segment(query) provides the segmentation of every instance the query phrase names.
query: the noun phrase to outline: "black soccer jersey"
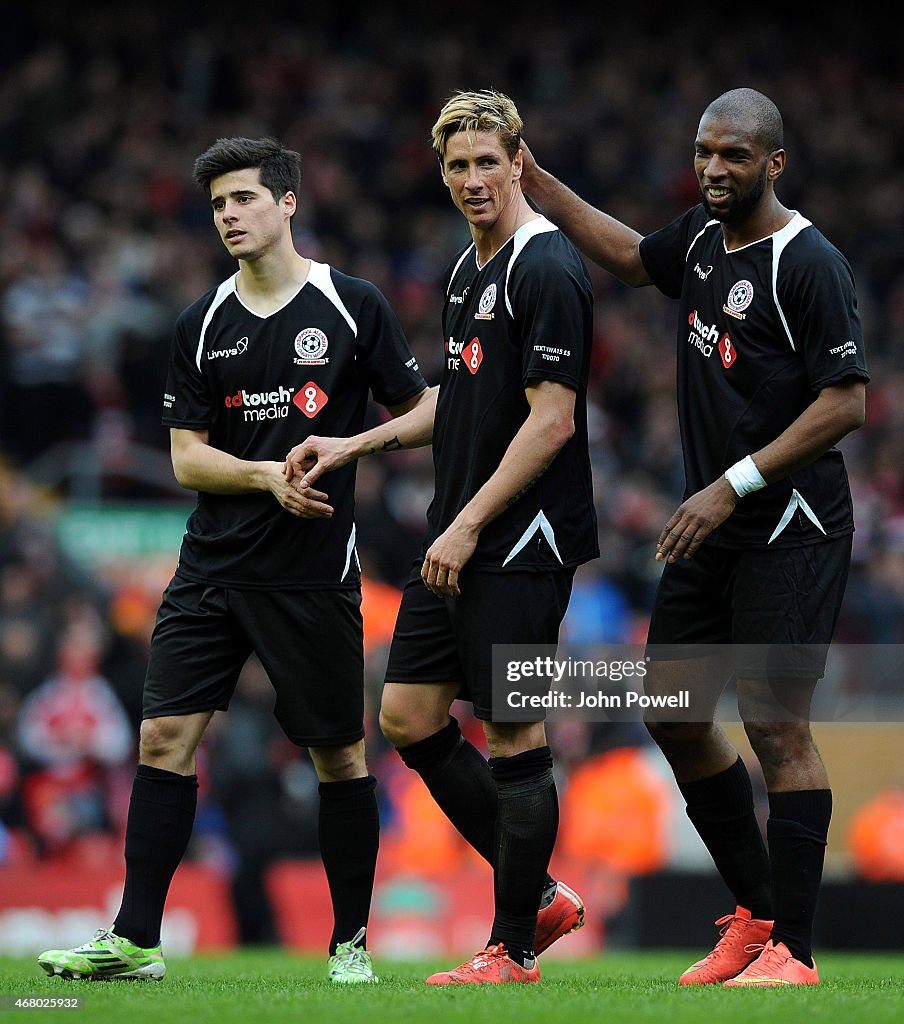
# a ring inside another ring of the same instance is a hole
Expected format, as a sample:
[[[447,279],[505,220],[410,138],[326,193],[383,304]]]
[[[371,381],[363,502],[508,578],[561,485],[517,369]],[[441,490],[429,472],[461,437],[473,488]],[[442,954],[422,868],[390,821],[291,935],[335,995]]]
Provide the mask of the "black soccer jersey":
[[[382,294],[371,283],[344,275],[324,264],[312,262],[308,279],[291,300],[269,316],[259,316],[244,305],[236,290],[236,275],[189,306],[176,321],[162,419],[164,426],[207,431],[210,445],[242,459],[283,461],[287,452],[308,435],[349,436],[363,429],[369,391],[383,405],[394,405],[411,398],[427,386],[410,351],[399,322]],[[183,541],[177,574],[191,580],[241,588],[339,588],[359,585],[354,518],[355,462],[319,480],[335,511],[331,519],[302,519],[284,510],[270,493],[218,494],[200,492]]]
[[[534,486],[483,529],[469,567],[490,571],[521,570],[540,571],[577,565],[599,555],[587,436],[586,393],[592,337],[592,289],[581,258],[570,242],[544,217],[524,224],[482,269],[478,265],[475,247],[471,244],[457,258],[448,273],[443,316],[445,362],[437,404],[433,441],[436,475],[435,494],[428,512],[427,546],[447,528],[461,510],[498,467],[513,438],[529,414],[524,387],[541,379],[560,382],[576,391],[575,432]]]
[[[713,482],[731,465],[774,440],[812,403],[821,389],[851,377],[868,381],[853,274],[845,258],[809,221],[797,213],[779,232],[730,252],[726,250],[722,229],[701,204],[641,241],[640,254],[652,282],[666,295],[680,300],[677,345],[678,410],[686,477],[685,499]],[[852,501],[842,453],[834,447],[810,465],[740,501],[732,515],[706,540],[727,547],[804,546],[853,531]]]

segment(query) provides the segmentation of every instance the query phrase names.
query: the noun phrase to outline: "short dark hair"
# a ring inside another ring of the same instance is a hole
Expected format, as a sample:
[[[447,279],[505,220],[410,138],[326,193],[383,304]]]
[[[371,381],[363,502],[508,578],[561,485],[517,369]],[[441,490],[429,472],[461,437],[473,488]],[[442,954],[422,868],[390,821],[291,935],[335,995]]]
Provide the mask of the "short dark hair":
[[[765,95],[751,88],[737,88],[724,93],[711,102],[704,113],[711,116],[720,117],[733,121],[746,120],[752,127],[754,139],[767,154],[783,148],[783,120],[776,104]]]
[[[289,190],[297,195],[300,187],[300,155],[296,152],[285,148],[277,139],[270,137],[255,139],[240,137],[220,138],[195,160],[193,171],[193,178],[197,185],[208,193],[212,179],[229,172],[251,168],[259,168],[261,184],[269,190],[277,203]]]

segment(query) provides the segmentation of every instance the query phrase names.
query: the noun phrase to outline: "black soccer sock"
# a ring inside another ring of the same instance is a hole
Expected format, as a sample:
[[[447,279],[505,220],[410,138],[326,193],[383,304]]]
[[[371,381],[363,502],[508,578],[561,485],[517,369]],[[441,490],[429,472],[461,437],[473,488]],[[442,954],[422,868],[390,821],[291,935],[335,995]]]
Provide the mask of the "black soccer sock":
[[[128,815],[125,842],[126,877],[121,906],[112,927],[116,934],[127,938],[141,948],[152,948],[159,943],[162,917],[169,886],[188,845],[193,827],[197,802],[198,783],[196,775],[185,776],[139,763],[134,779]]]
[[[452,718],[444,728],[420,741],[397,749],[404,763],[419,774],[439,807],[465,840],[492,865],[495,846],[495,827],[497,807],[497,791],[487,761],[475,747],[462,736],[457,719]]]
[[[548,878],[548,866],[556,839],[559,816],[558,801],[552,769],[553,762],[550,747],[544,746],[509,757],[491,758],[489,762],[498,793],[498,808],[496,828],[496,853],[494,879],[495,916],[488,945],[503,943],[512,959],[523,964],[534,957],[537,909],[542,891]]]
[[[772,918],[772,907],[769,860],[755,812],[751,781],[745,764],[740,756],[732,767],[705,779],[678,784],[686,803],[686,812],[714,861],[716,867],[738,904],[748,910],[753,918],[767,920]]]
[[[784,942],[794,957],[809,966],[812,958],[812,926],[823,869],[828,830],[832,812],[832,793],[830,789],[769,793],[770,816],[767,822],[767,834],[771,867],[775,920],[771,936],[773,942]]]
[[[367,925],[370,911],[379,841],[379,819],[375,776],[370,775],[360,778],[319,784],[319,846],[332,900],[334,925],[329,947],[330,955],[335,954],[337,943],[350,941],[360,928]]]
[[[439,807],[465,840],[492,865],[494,861],[496,838],[495,830],[498,800],[497,788],[488,762],[476,748],[462,736],[458,721],[450,716],[450,722],[442,729],[427,738],[397,750],[404,763],[419,774]],[[551,876],[547,875],[547,887],[555,884]]]

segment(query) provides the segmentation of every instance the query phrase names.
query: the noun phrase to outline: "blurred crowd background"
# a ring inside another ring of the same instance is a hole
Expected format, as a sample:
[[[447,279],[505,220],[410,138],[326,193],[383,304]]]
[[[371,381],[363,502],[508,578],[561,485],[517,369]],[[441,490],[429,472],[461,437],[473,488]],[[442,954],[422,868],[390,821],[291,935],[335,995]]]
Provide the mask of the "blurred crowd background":
[[[160,406],[172,326],[181,309],[235,270],[212,227],[208,201],[190,182],[193,159],[219,136],[274,134],[302,155],[303,178],[295,234],[300,252],[376,283],[394,305],[428,381],[437,382],[441,366],[440,276],[467,233],[440,180],[428,135],[438,110],[453,89],[494,87],[516,99],[536,158],[588,199],[644,233],[662,225],[697,200],[691,144],[703,107],[723,90],[747,84],[770,95],[785,115],[788,167],[778,186],[780,200],[808,216],[847,255],[857,279],[870,372],[867,424],[843,443],[856,507],[854,562],[837,638],[850,644],[900,644],[904,638],[904,53],[899,22],[853,24],[824,10],[815,24],[791,13],[762,20],[732,12],[721,32],[673,4],[642,4],[619,16],[593,8],[465,9],[400,2],[390,5],[269,5],[259,11],[222,4],[82,5],[40,2],[19,8],[0,36],[0,563],[0,864],[118,849],[135,759],[145,656],[157,601],[172,571],[191,497],[173,482]],[[652,546],[683,490],[674,401],[674,306],[651,289],[632,291],[590,265],[596,300],[590,424],[602,557],[579,572],[563,635],[576,643],[642,642],[658,570]],[[216,865],[231,877],[245,941],[267,941],[274,933],[260,905],[261,869],[278,857],[316,853],[316,780],[305,756],[280,737],[267,680],[252,661],[227,715],[217,715],[201,752],[202,801],[191,856]],[[434,476],[429,450],[362,461],[358,471],[358,544],[365,577],[371,766],[382,782],[386,856],[404,864],[465,856],[405,775],[375,728],[382,664],[403,578],[420,545]],[[563,841],[574,852],[636,871],[651,871],[680,856],[673,788],[637,728],[570,724],[551,728],[563,799]],[[602,765],[621,781],[600,786]],[[462,724],[481,738],[463,707]]]

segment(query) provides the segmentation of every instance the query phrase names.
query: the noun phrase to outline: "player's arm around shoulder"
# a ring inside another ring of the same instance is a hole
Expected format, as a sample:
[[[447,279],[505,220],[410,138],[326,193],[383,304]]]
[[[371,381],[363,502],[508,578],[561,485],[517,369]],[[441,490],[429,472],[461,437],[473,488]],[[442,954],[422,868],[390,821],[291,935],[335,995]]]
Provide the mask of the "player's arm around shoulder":
[[[188,489],[215,494],[238,494],[268,491],[287,512],[302,518],[330,518],[334,509],[327,504],[328,497],[325,493],[289,484],[284,473],[284,464],[276,461],[255,461],[243,460],[210,445],[208,431],[171,428],[171,458],[175,476],[180,485]]]
[[[522,139],[522,190],[540,211],[561,229],[583,254],[632,288],[652,284],[640,256],[641,234],[583,200],[562,182],[538,165],[526,143]]]

